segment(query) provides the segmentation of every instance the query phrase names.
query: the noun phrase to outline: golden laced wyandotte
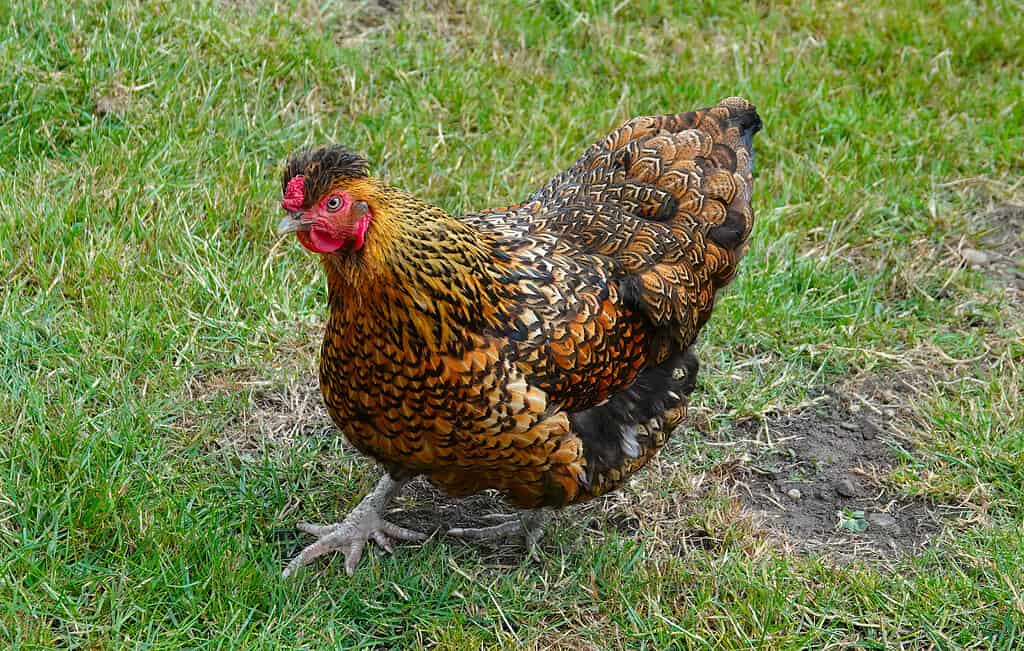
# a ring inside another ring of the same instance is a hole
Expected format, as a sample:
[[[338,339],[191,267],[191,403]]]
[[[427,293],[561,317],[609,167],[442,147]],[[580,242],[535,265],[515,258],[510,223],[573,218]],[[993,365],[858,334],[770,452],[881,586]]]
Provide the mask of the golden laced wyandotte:
[[[711,108],[681,114],[635,118],[589,148],[577,162],[518,205],[456,217],[368,174],[368,161],[337,145],[293,154],[284,171],[281,233],[294,232],[302,246],[319,255],[327,276],[329,311],[319,367],[321,391],[331,417],[355,447],[382,464],[387,474],[342,523],[323,526],[300,523],[299,528],[319,538],[287,565],[285,576],[327,552],[343,551],[347,572],[353,573],[368,539],[390,551],[392,540],[418,540],[424,535],[395,525],[380,517],[387,503],[408,479],[421,475],[453,497],[495,488],[524,513],[492,527],[450,530],[450,534],[476,538],[508,535],[522,529],[535,538],[541,509],[577,504],[616,488],[654,456],[683,418],[699,365],[691,347],[712,311],[716,293],[734,277],[752,228],[753,137],[762,124],[753,105],[734,96]]]

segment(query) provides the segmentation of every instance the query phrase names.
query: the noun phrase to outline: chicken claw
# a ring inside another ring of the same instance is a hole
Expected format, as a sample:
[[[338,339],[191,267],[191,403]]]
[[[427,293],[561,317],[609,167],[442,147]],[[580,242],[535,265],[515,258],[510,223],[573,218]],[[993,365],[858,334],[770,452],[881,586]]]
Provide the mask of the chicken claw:
[[[299,530],[315,536],[319,539],[305,548],[287,565],[283,572],[285,578],[292,576],[300,568],[321,556],[334,551],[341,551],[345,557],[345,571],[351,576],[354,572],[368,540],[372,540],[386,552],[392,553],[392,540],[409,541],[419,541],[427,538],[424,534],[404,528],[383,520],[380,516],[382,509],[390,499],[401,487],[404,482],[397,482],[386,474],[370,494],[365,497],[342,522],[328,525],[318,525],[302,522],[296,524]]]

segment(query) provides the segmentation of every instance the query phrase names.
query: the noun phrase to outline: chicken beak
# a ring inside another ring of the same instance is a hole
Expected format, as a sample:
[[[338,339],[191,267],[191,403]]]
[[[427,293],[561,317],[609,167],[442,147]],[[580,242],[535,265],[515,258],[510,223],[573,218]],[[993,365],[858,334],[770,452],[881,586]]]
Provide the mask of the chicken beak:
[[[307,222],[303,221],[303,213],[300,211],[294,211],[287,214],[279,223],[277,227],[277,233],[279,236],[298,231],[306,231],[310,230],[311,224]]]

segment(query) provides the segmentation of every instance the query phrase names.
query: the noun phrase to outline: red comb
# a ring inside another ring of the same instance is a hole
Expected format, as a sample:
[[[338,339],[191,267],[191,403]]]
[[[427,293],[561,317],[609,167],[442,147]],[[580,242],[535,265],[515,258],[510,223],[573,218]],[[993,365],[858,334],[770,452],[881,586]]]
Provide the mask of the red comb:
[[[304,205],[304,177],[301,175],[295,175],[288,183],[286,187],[281,205],[283,209],[290,212],[302,210]]]

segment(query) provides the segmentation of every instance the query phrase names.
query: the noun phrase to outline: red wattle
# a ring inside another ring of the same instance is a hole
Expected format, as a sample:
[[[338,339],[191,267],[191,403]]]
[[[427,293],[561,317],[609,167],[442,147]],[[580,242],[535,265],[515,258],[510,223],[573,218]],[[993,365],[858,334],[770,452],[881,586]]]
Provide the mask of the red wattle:
[[[308,231],[297,231],[296,236],[300,243],[307,249],[315,253],[327,254],[335,252],[347,246],[351,246],[351,251],[358,251],[364,246],[366,233],[372,220],[372,213],[367,213],[354,224],[348,233],[340,232],[329,223],[322,220],[312,224]]]
[[[309,243],[306,247],[317,253],[332,253],[344,246],[345,240],[336,236],[328,229],[318,224],[314,224],[308,233],[308,237]],[[304,246],[307,243],[303,242]]]

